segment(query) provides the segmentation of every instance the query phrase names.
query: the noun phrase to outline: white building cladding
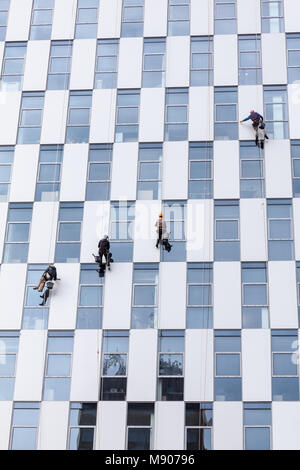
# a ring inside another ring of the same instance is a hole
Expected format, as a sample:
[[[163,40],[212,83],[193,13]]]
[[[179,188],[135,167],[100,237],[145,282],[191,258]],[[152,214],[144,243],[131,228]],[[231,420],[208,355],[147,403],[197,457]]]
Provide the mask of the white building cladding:
[[[300,81],[300,8],[298,0],[0,0],[0,349],[0,449],[257,449],[300,449],[300,418],[298,349],[300,261]],[[92,256],[103,233],[109,233],[115,262],[103,280],[98,278]],[[60,277],[47,305],[41,308],[39,295],[32,288],[49,262],[55,262]],[[251,123],[238,124],[253,109],[264,115],[269,139],[263,152],[255,148]],[[164,213],[173,247],[170,253],[155,248],[155,222],[160,211]]]

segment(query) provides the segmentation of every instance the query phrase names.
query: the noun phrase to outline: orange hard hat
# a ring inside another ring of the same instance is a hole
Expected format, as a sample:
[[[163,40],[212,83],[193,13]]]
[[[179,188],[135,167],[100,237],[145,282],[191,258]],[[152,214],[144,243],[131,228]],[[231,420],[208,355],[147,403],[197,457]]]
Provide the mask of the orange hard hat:
[[[163,217],[163,214],[161,213],[160,212],[159,217]]]
[[[255,112],[256,111],[252,110],[251,109],[250,114]]]

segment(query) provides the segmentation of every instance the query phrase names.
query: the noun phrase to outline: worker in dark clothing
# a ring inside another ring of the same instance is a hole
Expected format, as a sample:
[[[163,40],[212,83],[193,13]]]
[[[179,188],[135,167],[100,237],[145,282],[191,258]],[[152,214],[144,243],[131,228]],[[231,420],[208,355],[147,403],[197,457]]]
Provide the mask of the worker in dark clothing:
[[[158,221],[157,219],[155,226],[156,226],[157,238],[156,247],[157,249],[162,240],[167,230],[166,223],[163,219],[163,215],[161,212],[159,215]]]
[[[48,281],[57,280],[57,271],[54,265],[50,264],[43,274],[37,285],[38,286],[33,287],[34,291],[35,290],[39,289],[39,292],[42,292],[45,286],[45,283]]]
[[[54,285],[54,282],[50,281],[47,281],[46,285],[46,289],[43,294],[43,295],[40,296],[43,300],[41,304],[38,305],[43,306],[46,304],[47,300],[48,299],[50,294],[50,290],[52,290]]]
[[[93,255],[95,259],[95,262],[99,264],[99,268],[98,272],[100,277],[103,277],[106,267],[110,270],[110,263],[112,263],[113,262],[112,255],[110,252],[110,244],[108,235],[106,235],[99,241],[98,248],[98,256]],[[103,263],[103,255],[105,259],[105,263]]]
[[[250,120],[252,121],[252,125],[255,132],[256,138],[256,145],[258,145],[258,128],[261,123],[263,123],[264,119],[263,116],[253,110],[251,110],[250,113],[250,115],[246,118],[240,121],[240,123],[246,122],[246,121]],[[265,134],[265,138],[268,139],[270,138]]]

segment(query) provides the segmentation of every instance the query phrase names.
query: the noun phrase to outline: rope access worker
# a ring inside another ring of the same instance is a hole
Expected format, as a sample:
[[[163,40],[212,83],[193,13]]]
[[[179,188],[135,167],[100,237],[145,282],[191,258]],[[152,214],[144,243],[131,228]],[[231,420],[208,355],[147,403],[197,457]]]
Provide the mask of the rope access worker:
[[[156,227],[156,231],[158,236],[156,244],[156,248],[158,248],[160,243],[161,244],[162,244],[169,253],[171,250],[172,245],[168,242],[169,236],[167,229],[166,223],[163,219],[163,215],[164,214],[160,213],[155,225]]]
[[[100,277],[103,277],[106,267],[106,265],[110,271],[110,263],[113,262],[112,255],[110,252],[110,244],[108,235],[104,235],[104,237],[99,241],[98,246],[98,256],[93,255],[95,259],[95,262],[99,264],[99,270],[98,270]],[[103,255],[105,259],[105,263],[103,263]]]
[[[246,122],[246,121],[250,120],[252,121],[252,125],[255,132],[256,140],[256,145],[258,145],[258,129],[260,124],[262,125],[264,120],[263,116],[253,110],[251,110],[250,113],[250,115],[246,118],[240,121],[240,123]],[[265,132],[265,138],[268,139],[270,138],[268,137]]]
[[[49,264],[48,268],[45,270],[37,285],[38,286],[33,287],[34,291],[35,290],[39,289],[39,292],[42,292],[44,288],[47,281],[52,281],[52,280],[56,281],[57,279],[57,272],[56,268],[53,264]]]

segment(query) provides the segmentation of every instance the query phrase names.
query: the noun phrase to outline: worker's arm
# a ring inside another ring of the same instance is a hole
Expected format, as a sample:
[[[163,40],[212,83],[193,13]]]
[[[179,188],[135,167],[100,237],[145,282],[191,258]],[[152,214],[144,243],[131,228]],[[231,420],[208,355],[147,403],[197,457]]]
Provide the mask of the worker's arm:
[[[263,116],[258,113],[257,113],[260,119],[262,119],[262,122],[264,120]]]
[[[240,121],[240,122],[244,122],[250,120],[251,118],[250,114],[248,117]]]

